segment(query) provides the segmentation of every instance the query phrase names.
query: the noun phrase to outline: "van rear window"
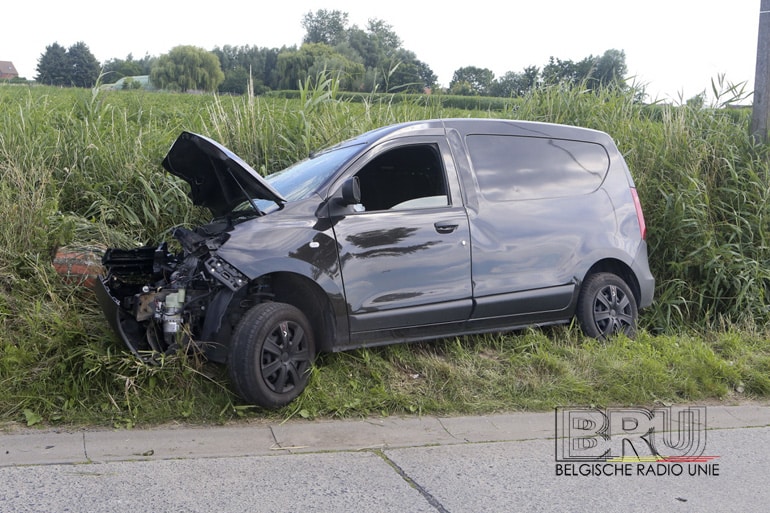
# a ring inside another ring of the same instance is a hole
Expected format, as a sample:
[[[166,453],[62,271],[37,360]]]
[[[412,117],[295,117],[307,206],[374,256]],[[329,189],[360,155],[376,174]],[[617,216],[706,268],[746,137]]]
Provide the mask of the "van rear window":
[[[497,135],[469,135],[466,140],[471,160],[482,193],[488,200],[503,201],[549,198],[591,193],[600,186],[609,168],[609,157],[605,149],[599,144],[581,141],[543,138]]]

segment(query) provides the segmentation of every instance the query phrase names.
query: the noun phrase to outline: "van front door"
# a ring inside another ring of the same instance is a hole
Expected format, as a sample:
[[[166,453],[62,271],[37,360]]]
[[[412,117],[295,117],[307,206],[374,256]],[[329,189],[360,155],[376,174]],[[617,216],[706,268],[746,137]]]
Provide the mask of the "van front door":
[[[338,243],[340,264],[350,321],[351,339],[355,345],[402,338],[390,330],[465,321],[470,315],[472,300],[470,269],[470,234],[467,216],[461,202],[455,173],[450,186],[445,169],[452,159],[442,159],[442,151],[449,151],[445,142],[419,143],[413,141],[408,144],[391,145],[373,150],[366,162],[357,173],[361,188],[361,204],[358,211],[335,222],[334,231]]]

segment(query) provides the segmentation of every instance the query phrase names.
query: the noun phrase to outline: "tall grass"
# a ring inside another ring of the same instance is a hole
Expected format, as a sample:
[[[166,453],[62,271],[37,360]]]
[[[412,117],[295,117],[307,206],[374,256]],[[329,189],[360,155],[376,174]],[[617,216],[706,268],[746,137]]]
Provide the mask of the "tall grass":
[[[224,143],[262,173],[276,171],[316,150],[372,128],[395,122],[438,117],[495,117],[569,123],[610,132],[626,158],[640,192],[649,229],[650,262],[657,281],[655,305],[643,313],[643,334],[635,343],[620,339],[599,347],[571,330],[476,338],[325,356],[314,372],[308,392],[278,415],[351,415],[368,413],[490,411],[508,408],[544,408],[567,403],[623,403],[732,397],[737,391],[754,396],[770,395],[770,348],[767,341],[769,264],[768,231],[768,171],[766,150],[749,142],[747,112],[687,105],[640,105],[635,94],[554,88],[537,89],[523,99],[505,101],[501,110],[462,110],[443,106],[440,96],[412,101],[377,94],[355,102],[340,98],[335,82],[323,76],[303,87],[298,98],[228,97],[0,86],[0,294],[0,419],[109,423],[122,426],[170,419],[219,420],[252,413],[229,394],[220,368],[180,356],[170,357],[157,367],[142,366],[116,344],[90,293],[63,282],[50,265],[53,253],[61,244],[128,246],[159,240],[175,224],[194,224],[205,215],[190,205],[185,184],[161,171],[159,162],[181,130],[199,131]]]
[[[686,107],[664,108],[658,132],[650,131],[654,146],[641,146],[648,143],[642,134],[636,137],[641,165],[637,164],[635,154],[629,158],[631,165],[638,165],[639,185],[649,217],[648,222],[652,229],[650,240],[653,269],[659,280],[659,300],[654,311],[659,315],[656,321],[658,329],[685,324],[713,328],[732,323],[766,324],[768,320],[767,288],[770,283],[770,248],[765,237],[768,232],[768,167],[764,149],[753,147],[747,132],[748,113]]]
[[[296,99],[284,102],[269,98],[256,97],[251,94],[235,97],[215,97],[208,108],[203,130],[249,161],[255,169],[266,174],[280,170],[318,150],[377,127],[404,121],[453,116],[468,116],[472,111],[442,108],[440,101],[394,101],[395,95],[370,95],[359,102],[341,98],[336,81],[321,73],[315,80],[302,83]]]
[[[534,90],[514,113],[522,118],[579,125],[604,130],[613,136],[630,167],[641,197],[648,226],[650,263],[657,280],[655,305],[643,315],[647,327],[657,332],[675,332],[684,328],[713,329],[736,323],[763,326],[769,321],[767,292],[770,284],[770,250],[767,239],[770,215],[767,153],[764,148],[754,147],[748,133],[749,109],[703,108],[698,105],[644,105],[637,103],[635,93],[619,94],[611,90],[596,94],[580,90],[556,88]],[[733,85],[725,84],[726,91],[715,90],[715,95],[722,105],[744,94]]]

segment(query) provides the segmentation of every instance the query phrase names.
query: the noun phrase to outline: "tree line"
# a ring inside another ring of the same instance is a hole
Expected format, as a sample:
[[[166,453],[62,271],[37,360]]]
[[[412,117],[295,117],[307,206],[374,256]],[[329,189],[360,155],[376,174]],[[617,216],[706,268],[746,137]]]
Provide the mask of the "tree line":
[[[148,75],[156,88],[183,91],[193,90],[216,91],[221,93],[244,94],[251,83],[255,95],[272,90],[300,89],[302,83],[325,72],[338,80],[340,91],[419,93],[438,90],[437,77],[428,64],[418,59],[414,52],[406,49],[391,25],[380,19],[370,19],[365,27],[349,26],[347,12],[322,9],[304,14],[302,21],[305,34],[301,45],[270,48],[246,45],[216,47],[210,51],[192,46],[179,46],[158,57],[146,56],[137,60],[130,53],[125,59],[113,58],[100,64],[83,41],[66,49],[57,43],[48,46],[38,61],[36,80],[41,83],[62,86],[92,87],[98,82],[109,84],[125,77]],[[611,87],[626,88],[624,78],[627,72],[624,51],[611,49],[600,56],[589,56],[577,62],[552,57],[543,67],[529,66],[520,72],[510,71],[497,78],[490,69],[471,66],[461,67],[455,71],[446,91],[451,94],[478,96],[520,96],[538,86],[559,84],[582,85],[590,89]],[[131,87],[131,81],[124,83],[124,87]]]

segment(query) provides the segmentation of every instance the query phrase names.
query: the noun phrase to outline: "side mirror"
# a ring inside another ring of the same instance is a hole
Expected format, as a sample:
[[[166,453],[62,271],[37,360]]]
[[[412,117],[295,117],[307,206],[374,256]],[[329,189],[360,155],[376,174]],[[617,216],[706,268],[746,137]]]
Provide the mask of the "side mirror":
[[[316,216],[320,219],[344,217],[348,215],[352,212],[359,212],[363,210],[361,203],[361,194],[359,178],[355,176],[346,180],[339,189],[328,202],[322,202],[316,212]]]
[[[341,189],[342,195],[342,200],[343,204],[348,205],[358,204],[361,203],[361,197],[360,182],[358,176],[353,176],[344,182]]]

